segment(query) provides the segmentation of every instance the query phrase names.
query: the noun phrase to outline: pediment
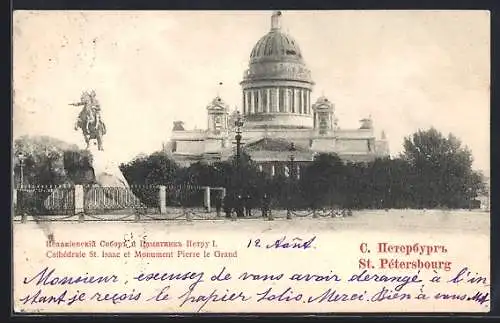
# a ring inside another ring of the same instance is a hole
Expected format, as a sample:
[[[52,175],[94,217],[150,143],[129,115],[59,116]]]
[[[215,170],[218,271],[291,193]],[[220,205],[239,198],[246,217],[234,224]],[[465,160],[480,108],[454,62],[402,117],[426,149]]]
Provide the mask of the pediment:
[[[245,150],[250,151],[277,151],[281,152],[290,150],[291,144],[292,142],[285,139],[275,138],[264,138],[245,145]],[[310,150],[306,147],[299,145],[295,144],[295,151],[300,152],[309,152]]]

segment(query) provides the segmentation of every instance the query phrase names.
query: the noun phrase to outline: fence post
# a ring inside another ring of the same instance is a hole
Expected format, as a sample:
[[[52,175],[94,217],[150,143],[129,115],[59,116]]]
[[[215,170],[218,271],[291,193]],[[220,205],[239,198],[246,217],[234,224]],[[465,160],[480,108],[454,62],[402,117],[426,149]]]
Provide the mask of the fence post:
[[[79,217],[79,221],[83,223],[84,217],[84,190],[83,185],[75,185],[74,188],[74,213],[80,215]]]
[[[311,217],[315,218],[318,218],[317,211],[315,207],[313,210],[313,216]]]
[[[17,207],[17,190],[15,187],[13,190],[12,203],[13,201],[13,210],[15,211]]]
[[[205,187],[204,188],[204,202],[207,213],[209,213],[211,212],[210,197],[210,188],[211,187],[207,186]]]
[[[166,214],[166,186],[162,185],[160,185],[159,188],[159,200],[160,214]]]

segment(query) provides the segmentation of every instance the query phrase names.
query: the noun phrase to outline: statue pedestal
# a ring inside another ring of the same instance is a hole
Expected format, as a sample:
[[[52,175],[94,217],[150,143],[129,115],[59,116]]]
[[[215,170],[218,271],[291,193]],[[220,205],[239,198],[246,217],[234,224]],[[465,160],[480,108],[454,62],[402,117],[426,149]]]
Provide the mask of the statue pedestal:
[[[90,149],[92,156],[92,169],[93,167],[96,182],[102,187],[115,187],[130,188],[125,178],[119,168],[119,164],[115,162],[113,158],[106,153],[106,151],[100,151],[96,149]]]

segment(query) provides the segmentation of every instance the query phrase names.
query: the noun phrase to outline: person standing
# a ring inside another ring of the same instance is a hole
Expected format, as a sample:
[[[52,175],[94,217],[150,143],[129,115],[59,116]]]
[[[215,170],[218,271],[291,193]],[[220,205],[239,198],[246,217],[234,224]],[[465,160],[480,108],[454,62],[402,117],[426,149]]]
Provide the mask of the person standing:
[[[265,217],[271,217],[270,210],[270,198],[269,194],[265,193],[263,197],[262,204],[262,216]]]
[[[243,197],[241,193],[238,193],[236,199],[236,207],[237,217],[244,217],[244,212]]]
[[[223,202],[223,206],[226,218],[231,218],[232,205],[231,200],[230,194],[228,194],[224,197]]]
[[[252,213],[251,211],[252,207],[252,201],[251,196],[248,192],[245,197],[244,199],[245,207],[245,212],[247,217],[251,217]]]
[[[215,201],[215,205],[217,217],[220,217],[221,215],[221,211],[223,202],[222,197],[220,192],[219,194],[217,194]]]

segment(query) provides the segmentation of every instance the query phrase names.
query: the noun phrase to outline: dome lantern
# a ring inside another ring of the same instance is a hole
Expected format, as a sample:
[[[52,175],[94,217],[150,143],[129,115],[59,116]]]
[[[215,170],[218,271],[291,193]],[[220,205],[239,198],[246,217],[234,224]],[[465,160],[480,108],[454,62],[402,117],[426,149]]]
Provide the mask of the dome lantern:
[[[281,27],[281,15],[282,15],[281,11],[277,11],[275,12],[274,12],[271,18],[271,30],[279,30]]]

